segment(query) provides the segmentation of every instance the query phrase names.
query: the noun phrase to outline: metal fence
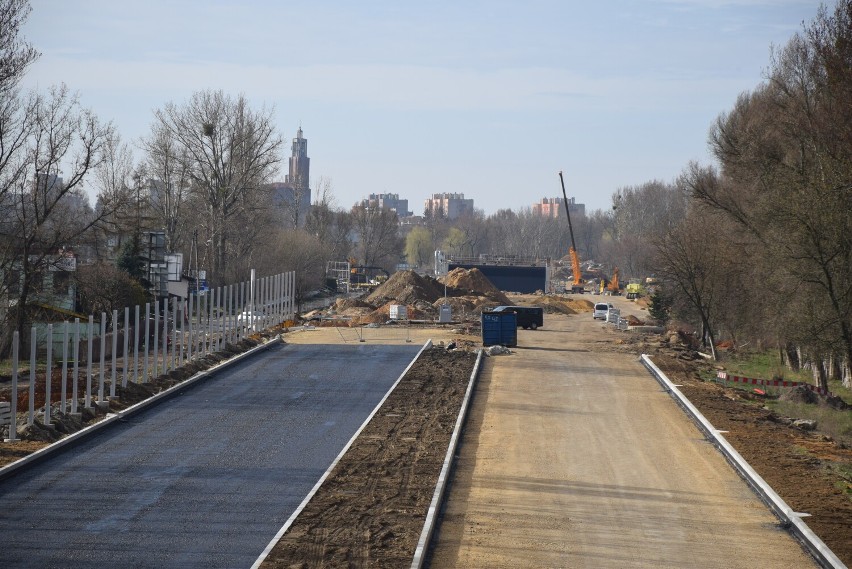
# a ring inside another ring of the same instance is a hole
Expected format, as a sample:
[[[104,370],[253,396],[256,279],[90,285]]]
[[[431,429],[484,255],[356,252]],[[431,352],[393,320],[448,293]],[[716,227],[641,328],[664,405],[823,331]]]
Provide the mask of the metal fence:
[[[44,331],[39,335],[39,325],[32,326],[30,339],[27,425],[33,425],[36,415],[36,391],[44,387],[43,424],[51,425],[51,404],[58,403],[58,413],[78,413],[80,405],[91,410],[93,404],[107,406],[109,398],[115,399],[118,381],[125,388],[129,382],[143,383],[176,370],[188,363],[220,351],[228,344],[236,344],[254,332],[266,329],[294,318],[295,272],[289,272],[256,279],[252,269],[252,278],[248,281],[227,285],[182,299],[174,298],[124,308],[123,315],[117,310],[89,316],[86,322],[80,319],[43,325]],[[15,424],[19,395],[20,339],[17,330],[13,335],[9,441],[17,441]],[[42,353],[44,357],[44,384],[39,383],[37,371]],[[52,393],[55,382],[59,387],[59,394]]]

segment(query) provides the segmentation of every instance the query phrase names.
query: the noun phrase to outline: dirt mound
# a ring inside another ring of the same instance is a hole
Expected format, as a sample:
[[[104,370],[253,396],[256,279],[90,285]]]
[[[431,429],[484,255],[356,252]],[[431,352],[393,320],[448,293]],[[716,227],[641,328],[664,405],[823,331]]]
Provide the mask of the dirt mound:
[[[391,306],[396,305],[400,305],[400,303],[395,301],[390,301],[371,312],[361,317],[357,322],[361,324],[378,323],[384,323],[390,320],[390,316]],[[407,317],[411,320],[418,320],[423,319],[427,315],[415,305],[405,305],[407,309]]]
[[[819,402],[819,398],[818,394],[812,391],[807,386],[797,386],[783,393],[782,393],[779,399],[785,401],[808,404],[815,404]]]
[[[500,293],[500,290],[495,287],[479,269],[475,268],[469,270],[462,268],[456,268],[438,281],[450,287],[477,292],[483,295],[487,293]]]
[[[839,397],[834,395],[822,395],[814,391],[803,385],[799,385],[782,393],[779,398],[780,400],[805,404],[814,404],[842,411],[852,408],[852,407]]]
[[[366,301],[375,305],[382,305],[395,300],[395,304],[413,304],[418,300],[426,301],[430,304],[444,296],[444,285],[430,277],[418,275],[415,271],[408,270],[396,272],[384,283],[378,287],[367,297]]]
[[[536,300],[535,304],[542,307],[547,313],[557,313],[569,315],[576,314],[576,310],[571,307],[568,301],[560,297],[550,296],[543,296]]]
[[[500,305],[508,305],[512,304],[508,297],[499,289],[477,268],[470,269],[456,268],[438,281],[447,285],[448,288],[453,289],[452,296],[483,296],[488,298]]]
[[[571,298],[566,301],[567,306],[576,312],[591,312],[594,307],[594,302],[584,299],[579,299]]]
[[[340,298],[335,301],[333,309],[338,312],[342,312],[354,308],[366,308],[375,309],[375,306],[368,303],[361,299],[347,298]]]
[[[500,305],[510,305],[513,303],[505,301],[501,302],[488,296],[467,295],[458,296],[442,298],[432,304],[435,309],[439,309],[441,305],[445,303],[451,305],[453,318],[457,320],[464,316],[477,315],[484,310],[489,310]]]
[[[627,322],[629,326],[644,326],[645,322],[636,317],[632,315],[628,315],[626,318]]]

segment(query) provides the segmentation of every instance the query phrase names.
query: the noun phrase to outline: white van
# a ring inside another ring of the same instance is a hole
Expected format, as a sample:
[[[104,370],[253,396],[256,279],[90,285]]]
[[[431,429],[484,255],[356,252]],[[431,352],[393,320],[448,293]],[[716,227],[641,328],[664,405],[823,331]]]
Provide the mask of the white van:
[[[599,303],[594,304],[593,319],[599,319],[606,320],[609,308],[610,307],[608,303]]]

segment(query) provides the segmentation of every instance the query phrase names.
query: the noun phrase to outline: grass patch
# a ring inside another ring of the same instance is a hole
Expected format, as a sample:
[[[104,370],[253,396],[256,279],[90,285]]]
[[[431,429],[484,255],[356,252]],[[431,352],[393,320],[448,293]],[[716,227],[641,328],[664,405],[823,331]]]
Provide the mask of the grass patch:
[[[746,353],[730,356],[730,359],[725,362],[725,366],[729,374],[760,379],[779,379],[811,383],[813,382],[813,375],[808,371],[801,371],[795,372],[786,368],[779,354],[775,350],[758,353]]]
[[[808,419],[817,421],[817,431],[831,437],[836,441],[841,442],[847,445],[852,445],[852,414],[849,410],[841,411],[818,405],[813,405],[777,400],[767,400],[766,405],[777,414],[798,419]]]
[[[835,463],[829,466],[830,472],[839,478],[835,483],[835,486],[848,498],[852,501],[852,464],[844,463]]]

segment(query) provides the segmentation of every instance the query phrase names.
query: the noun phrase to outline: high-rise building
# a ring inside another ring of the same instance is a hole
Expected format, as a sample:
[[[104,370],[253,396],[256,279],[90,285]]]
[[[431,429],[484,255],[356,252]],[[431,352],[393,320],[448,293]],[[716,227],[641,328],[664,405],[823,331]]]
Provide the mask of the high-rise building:
[[[291,153],[289,160],[289,173],[285,178],[285,183],[278,182],[270,185],[273,191],[273,200],[276,205],[290,211],[288,218],[297,221],[298,226],[302,224],[311,206],[311,192],[309,184],[310,159],[307,155],[307,140],[303,136],[303,132],[300,125],[296,137],[292,140]]]
[[[389,194],[370,194],[368,198],[358,203],[358,206],[364,208],[380,208],[395,211],[400,218],[409,216],[413,213],[408,210],[408,199],[400,199],[398,194]]]
[[[303,136],[303,132],[300,125],[296,137],[292,142],[292,153],[289,159],[289,173],[284,182],[295,188],[309,191],[309,181],[310,159],[307,155],[307,141]]]
[[[542,198],[541,201],[532,205],[532,210],[533,214],[545,217],[555,218],[560,217],[565,215],[563,211],[564,206],[562,198]],[[578,216],[585,216],[585,205],[576,203],[575,197],[568,198],[568,210],[571,215]]]
[[[449,219],[455,219],[465,214],[473,213],[474,209],[473,199],[465,199],[463,193],[441,193],[437,194],[433,194],[431,198],[425,200],[424,205],[424,211],[429,215],[439,215]]]

